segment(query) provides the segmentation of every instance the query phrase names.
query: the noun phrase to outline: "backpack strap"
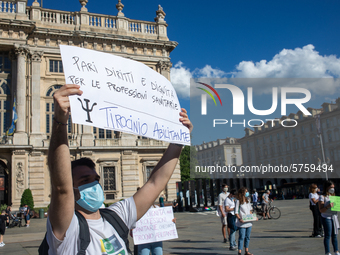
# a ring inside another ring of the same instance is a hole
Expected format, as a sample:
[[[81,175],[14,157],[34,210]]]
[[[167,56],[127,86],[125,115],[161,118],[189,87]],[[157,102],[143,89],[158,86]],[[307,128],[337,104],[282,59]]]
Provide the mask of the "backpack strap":
[[[88,224],[86,220],[82,214],[77,211],[75,211],[75,215],[77,216],[79,223],[79,234],[80,246],[77,255],[84,255],[86,254],[86,250],[90,242],[90,236]]]
[[[101,216],[112,225],[112,227],[116,230],[120,237],[124,240],[126,248],[129,254],[131,253],[131,252],[129,248],[129,243],[128,239],[129,229],[123,221],[117,214],[115,211],[105,208],[101,209],[99,209]]]

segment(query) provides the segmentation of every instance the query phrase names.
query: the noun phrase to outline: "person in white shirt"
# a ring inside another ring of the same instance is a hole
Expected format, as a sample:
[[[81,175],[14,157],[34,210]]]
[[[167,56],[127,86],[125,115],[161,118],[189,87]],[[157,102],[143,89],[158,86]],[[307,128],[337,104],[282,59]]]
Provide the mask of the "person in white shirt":
[[[91,241],[86,250],[86,255],[109,254],[128,254],[128,248],[114,227],[101,216],[99,209],[104,200],[103,189],[99,183],[100,177],[96,172],[94,162],[88,158],[82,158],[71,163],[70,158],[70,151],[68,146],[67,125],[70,108],[69,96],[76,95],[80,96],[82,92],[79,85],[68,84],[61,87],[54,95],[54,117],[48,157],[51,183],[51,199],[47,224],[47,231],[46,238],[49,248],[49,255],[77,254],[80,249],[79,230],[78,218],[75,214],[75,210],[87,220]],[[144,215],[167,184],[177,164],[182,149],[182,145],[170,144],[163,156],[152,172],[148,180],[141,189],[136,192],[132,197],[116,203],[108,208],[117,214],[129,229],[134,227],[136,221]],[[179,121],[191,132],[193,127],[184,108],[181,110]]]
[[[319,201],[319,209],[321,213],[321,220],[324,230],[324,246],[326,255],[331,255],[330,250],[330,245],[329,243],[332,238],[333,251],[335,255],[340,255],[338,248],[338,242],[337,238],[339,225],[338,219],[336,211],[332,211],[331,209],[335,204],[330,202],[330,197],[335,195],[335,190],[333,181],[326,181],[323,188],[323,195],[320,196]]]
[[[269,215],[268,206],[270,201],[273,201],[269,198],[270,192],[270,190],[267,190],[266,193],[263,194],[262,199],[262,205],[263,217],[265,221],[267,219],[266,216],[267,214],[268,219],[271,219],[271,217]]]
[[[237,229],[235,219],[236,221],[235,211],[234,213],[235,207],[236,189],[232,189],[229,195],[225,201],[224,200],[225,211],[227,215],[228,229],[229,234],[230,250],[236,250],[237,248],[236,243],[235,236]]]
[[[236,225],[239,229],[238,250],[238,254],[241,255],[244,244],[245,250],[245,255],[254,255],[249,252],[250,233],[251,235],[252,223],[250,222],[244,222],[243,220],[243,216],[247,215],[252,214],[252,206],[249,197],[249,193],[247,189],[248,188],[244,187],[240,188],[237,194],[237,199],[235,207],[236,223]]]
[[[222,184],[222,192],[219,194],[218,199],[218,213],[220,217],[222,225],[222,233],[224,238],[223,242],[225,243],[227,242],[226,231],[227,219],[224,204],[225,199],[227,198],[229,194],[228,191],[228,185],[224,184]],[[228,234],[229,236],[229,231]]]
[[[318,189],[317,185],[313,183],[313,184],[310,185],[309,189],[310,195],[309,193],[310,210],[312,211],[313,217],[313,232],[311,236],[309,237],[316,237],[320,238],[322,233],[321,216],[318,205],[319,197],[319,196],[317,193]]]

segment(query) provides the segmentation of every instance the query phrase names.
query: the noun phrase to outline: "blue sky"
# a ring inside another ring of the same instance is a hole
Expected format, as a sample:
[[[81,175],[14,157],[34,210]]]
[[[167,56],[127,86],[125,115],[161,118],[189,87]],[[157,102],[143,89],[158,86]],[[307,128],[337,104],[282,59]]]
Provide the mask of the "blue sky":
[[[158,4],[162,5],[166,15],[165,19],[168,24],[168,36],[170,40],[176,41],[180,44],[170,55],[173,64],[172,75],[173,84],[178,90],[178,94],[183,107],[189,108],[189,81],[190,77],[270,77],[312,78],[333,76],[340,77],[340,33],[338,32],[340,25],[339,13],[340,9],[340,2],[335,0],[324,1],[310,0],[291,1],[251,0],[224,0],[208,2],[199,0],[173,1],[158,0],[140,1],[121,1],[125,6],[123,10],[126,17],[134,19],[153,21]],[[117,11],[114,5],[119,1],[97,0],[89,0],[87,7],[89,12],[116,15]],[[44,8],[56,9],[70,11],[79,11],[81,6],[78,0],[69,0],[49,1],[45,0],[42,4]],[[340,88],[331,88],[316,99],[311,101],[309,106],[319,108],[320,102],[329,101],[338,97]],[[245,132],[233,131],[227,134],[218,132],[209,138],[195,139],[193,143],[199,143],[203,140],[222,138],[229,136],[241,137]],[[310,92],[314,98],[319,94],[316,88]],[[30,0],[28,6],[34,1]]]

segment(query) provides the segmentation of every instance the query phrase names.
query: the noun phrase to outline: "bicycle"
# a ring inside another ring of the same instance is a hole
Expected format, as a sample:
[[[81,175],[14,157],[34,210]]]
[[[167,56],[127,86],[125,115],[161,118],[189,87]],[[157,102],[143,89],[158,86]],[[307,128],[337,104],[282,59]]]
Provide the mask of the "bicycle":
[[[278,207],[277,207],[273,205],[272,206],[272,202],[269,202],[268,208],[267,211],[272,219],[279,219],[281,215],[281,212]],[[263,212],[261,205],[257,205],[255,208],[256,212],[255,213],[257,214],[258,220],[261,220],[263,217],[264,210]]]

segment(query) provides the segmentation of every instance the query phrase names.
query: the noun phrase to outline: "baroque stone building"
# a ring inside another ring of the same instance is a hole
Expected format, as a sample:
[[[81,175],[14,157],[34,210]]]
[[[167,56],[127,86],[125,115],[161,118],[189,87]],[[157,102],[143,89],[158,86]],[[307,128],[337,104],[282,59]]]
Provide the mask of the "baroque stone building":
[[[339,129],[340,121],[340,97],[333,103],[323,103],[321,108],[317,109],[311,108],[307,109],[312,115],[308,116],[304,115],[301,111],[282,117],[277,121],[273,122],[269,121],[262,126],[255,127],[254,130],[247,128],[245,129],[246,135],[239,140],[242,147],[243,161],[244,165],[249,166],[271,165],[272,166],[291,166],[291,164],[307,164],[307,167],[317,167],[325,163],[334,170],[328,172],[328,177],[338,183],[340,163],[340,133]],[[285,195],[290,192],[288,187],[299,186],[303,186],[303,190],[298,191],[308,194],[308,185],[317,179],[321,180],[326,178],[326,172],[316,170],[303,173],[292,173],[279,176],[274,174],[264,176],[264,178],[255,178],[249,179],[251,188],[270,189],[277,187],[281,189]],[[284,120],[288,126],[292,119],[297,123],[296,127],[283,127],[281,124]],[[319,129],[315,117],[320,114],[320,127]],[[321,148],[321,142],[322,142],[324,153]],[[319,133],[321,133],[321,140],[319,134]],[[307,180],[310,178],[314,180]]]
[[[50,185],[47,158],[53,115],[53,93],[65,83],[59,48],[59,45],[72,45],[114,54],[142,62],[169,79],[171,64],[169,54],[178,44],[168,40],[167,33],[167,24],[164,20],[165,14],[160,5],[153,22],[135,20],[125,17],[122,11],[124,6],[120,0],[116,6],[118,12],[116,16],[90,13],[86,8],[87,0],[79,0],[81,6],[80,11],[70,12],[41,8],[37,0],[31,6],[27,6],[27,0],[13,0],[11,1],[0,1],[0,130],[1,137],[0,148],[0,179],[4,180],[3,188],[0,187],[0,203],[13,203],[14,208],[19,208],[22,192],[27,188],[31,188],[36,208],[49,205]],[[133,195],[138,187],[145,183],[150,173],[166,149],[167,143],[127,134],[74,124],[69,120],[68,129],[71,158],[90,157],[96,162],[96,171],[102,176],[101,181],[105,194],[106,202],[112,202]],[[176,197],[176,181],[180,180],[179,164],[165,191],[168,200]],[[13,136],[7,136],[6,132],[11,125],[14,99],[16,103],[17,118],[16,129]]]

